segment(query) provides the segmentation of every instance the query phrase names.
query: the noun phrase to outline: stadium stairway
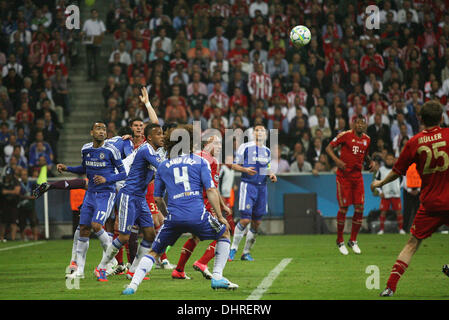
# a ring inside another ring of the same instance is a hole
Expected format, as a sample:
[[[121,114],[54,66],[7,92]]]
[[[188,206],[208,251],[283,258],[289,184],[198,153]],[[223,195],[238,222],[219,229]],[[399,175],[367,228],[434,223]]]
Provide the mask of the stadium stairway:
[[[81,161],[81,147],[86,143],[91,141],[90,130],[93,120],[102,119],[102,111],[104,107],[104,101],[102,96],[102,92],[106,79],[109,55],[112,51],[113,43],[113,38],[111,34],[106,33],[103,42],[98,64],[98,81],[87,81],[87,68],[85,47],[81,44],[79,46],[79,55],[77,64],[70,71],[70,76],[71,82],[69,86],[70,92],[71,114],[65,120],[64,126],[59,141],[58,162],[71,166],[80,165]],[[94,6],[98,11],[100,19],[105,23],[108,9],[110,4],[110,0],[97,0]],[[80,8],[81,24],[90,17],[90,11],[92,7],[84,5]]]

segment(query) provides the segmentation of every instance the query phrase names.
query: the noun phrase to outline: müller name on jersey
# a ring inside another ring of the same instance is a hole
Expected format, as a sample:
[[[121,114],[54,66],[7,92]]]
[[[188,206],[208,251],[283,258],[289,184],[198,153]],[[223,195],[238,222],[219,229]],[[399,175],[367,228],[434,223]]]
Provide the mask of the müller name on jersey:
[[[442,137],[441,133],[438,133],[432,136],[425,136],[421,137],[418,139],[418,143],[421,144],[438,140],[442,139]]]

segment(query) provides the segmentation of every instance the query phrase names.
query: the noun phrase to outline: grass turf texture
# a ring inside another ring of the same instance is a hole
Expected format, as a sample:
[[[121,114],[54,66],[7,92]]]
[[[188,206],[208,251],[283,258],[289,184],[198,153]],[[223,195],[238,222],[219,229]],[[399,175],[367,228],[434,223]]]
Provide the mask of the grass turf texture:
[[[398,254],[409,237],[395,234],[377,235],[360,234],[358,241],[363,255],[355,255],[350,248],[348,257],[341,255],[335,244],[335,235],[269,236],[259,236],[252,252],[255,261],[251,262],[239,260],[244,243],[243,239],[235,261],[227,263],[224,275],[241,287],[235,291],[213,291],[210,287],[210,281],[206,280],[192,268],[192,263],[202,255],[209,242],[205,241],[199,244],[186,266],[186,272],[193,280],[172,280],[170,270],[152,269],[149,281],[144,281],[134,296],[121,296],[120,293],[129,282],[124,276],[110,276],[107,283],[97,282],[93,274],[95,264],[100,261],[101,253],[99,241],[91,238],[85,271],[85,279],[80,280],[80,289],[67,290],[64,275],[70,258],[72,242],[67,240],[56,240],[33,246],[0,251],[0,299],[82,299],[86,300],[127,299],[198,300],[234,299],[245,300],[275,266],[284,258],[292,258],[291,262],[276,279],[261,298],[270,300],[335,299],[449,299],[449,278],[441,272],[442,265],[448,262],[447,247],[448,235],[436,234],[423,242],[405,274],[400,281],[394,298],[379,298],[378,294],[383,289]],[[365,283],[370,274],[364,272],[369,265],[377,265],[380,270],[380,289],[367,290]],[[181,247],[187,238],[181,237],[167,255],[172,264],[177,262]],[[23,244],[23,242],[0,243],[0,249]],[[212,270],[213,260],[208,267]]]

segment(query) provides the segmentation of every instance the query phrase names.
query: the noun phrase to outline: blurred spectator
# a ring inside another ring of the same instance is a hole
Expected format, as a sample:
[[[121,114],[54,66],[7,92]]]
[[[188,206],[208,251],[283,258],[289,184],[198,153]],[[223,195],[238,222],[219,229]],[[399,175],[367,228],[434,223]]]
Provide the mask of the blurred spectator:
[[[5,234],[6,230],[6,225],[9,225],[10,229],[10,238],[13,242],[15,240],[17,231],[17,222],[18,218],[17,205],[19,201],[20,191],[20,184],[17,178],[15,177],[13,169],[9,168],[3,178],[1,192],[2,206],[0,210],[1,214],[0,218],[0,241],[6,242]]]
[[[295,173],[303,172],[306,173],[311,173],[312,171],[312,166],[309,162],[305,160],[305,156],[304,153],[298,153],[295,158],[295,160],[290,166],[290,172]]]
[[[17,206],[18,210],[18,214],[19,226],[22,241],[28,241],[28,238],[25,231],[26,231],[27,222],[28,222],[32,232],[32,240],[37,241],[38,239],[38,229],[37,225],[38,223],[37,216],[35,208],[35,199],[32,192],[36,186],[36,183],[29,180],[28,174],[27,170],[21,170],[20,183],[21,188],[20,193],[20,201]]]
[[[98,60],[101,48],[102,39],[104,34],[106,30],[104,23],[98,17],[98,13],[96,9],[91,9],[91,18],[86,20],[83,25],[82,31],[82,35],[84,38],[83,43],[86,48],[87,63],[88,73],[88,80],[97,80],[98,72]]]

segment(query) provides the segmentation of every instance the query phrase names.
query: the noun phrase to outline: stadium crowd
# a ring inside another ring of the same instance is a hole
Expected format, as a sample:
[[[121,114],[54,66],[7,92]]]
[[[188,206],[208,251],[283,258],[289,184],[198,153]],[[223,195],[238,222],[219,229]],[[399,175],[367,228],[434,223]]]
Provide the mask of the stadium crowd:
[[[33,230],[33,238],[37,239],[36,220],[31,192],[34,187],[28,177],[37,177],[42,167],[47,166],[49,174],[57,160],[57,144],[65,117],[70,116],[70,106],[68,96],[69,71],[74,65],[76,55],[73,32],[65,27],[65,0],[33,1],[29,0],[19,1],[0,0],[0,169],[0,187],[3,212],[0,221],[0,240],[4,240],[5,226],[10,224],[11,238],[14,239],[17,228],[15,223],[18,217],[20,230],[24,240],[25,222],[29,221]]]
[[[336,169],[323,149],[338,133],[349,128],[353,118],[360,114],[365,115],[368,126],[367,133],[371,138],[370,154],[381,162],[389,152],[398,156],[401,148],[409,138],[420,130],[417,115],[422,103],[430,99],[439,99],[448,110],[446,98],[449,93],[449,1],[381,1],[379,9],[380,24],[378,29],[366,28],[366,7],[376,3],[372,1],[287,1],[239,0],[195,1],[177,0],[174,5],[164,1],[122,0],[114,2],[106,18],[106,28],[114,37],[114,49],[109,56],[109,74],[103,90],[105,106],[104,113],[111,136],[130,119],[137,116],[147,119],[146,111],[138,99],[140,85],[148,85],[150,96],[161,122],[185,122],[200,121],[203,129],[216,128],[223,132],[229,128],[246,129],[261,121],[270,129],[279,129],[280,148],[274,151],[279,160],[275,164],[278,172],[313,172],[330,171]],[[311,43],[300,49],[293,47],[289,40],[289,30],[298,23],[308,26],[312,33]],[[444,126],[449,124],[449,118],[445,112]]]

